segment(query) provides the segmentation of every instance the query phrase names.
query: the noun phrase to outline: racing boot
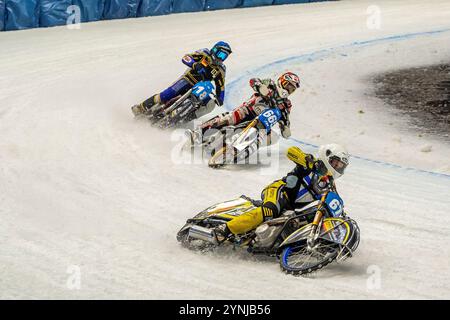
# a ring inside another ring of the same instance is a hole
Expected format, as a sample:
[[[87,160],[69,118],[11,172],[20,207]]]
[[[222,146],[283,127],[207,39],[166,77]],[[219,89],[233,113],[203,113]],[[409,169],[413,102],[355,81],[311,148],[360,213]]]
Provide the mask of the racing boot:
[[[145,108],[142,103],[140,104],[138,104],[131,107],[131,109],[135,117],[141,117],[146,115],[147,114],[147,110]]]
[[[132,111],[136,118],[137,117],[149,115],[151,110],[155,105],[159,104],[159,95],[153,95],[153,96],[141,103],[142,104],[134,105],[131,109]]]

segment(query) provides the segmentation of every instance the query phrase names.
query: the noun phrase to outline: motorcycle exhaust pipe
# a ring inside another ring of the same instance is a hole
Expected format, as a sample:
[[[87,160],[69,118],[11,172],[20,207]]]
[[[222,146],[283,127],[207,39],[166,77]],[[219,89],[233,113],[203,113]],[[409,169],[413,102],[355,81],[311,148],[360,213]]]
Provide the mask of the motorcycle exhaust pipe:
[[[218,244],[216,235],[215,234],[214,230],[196,225],[193,225],[189,230],[189,237],[196,239],[202,240],[213,244],[216,245]]]

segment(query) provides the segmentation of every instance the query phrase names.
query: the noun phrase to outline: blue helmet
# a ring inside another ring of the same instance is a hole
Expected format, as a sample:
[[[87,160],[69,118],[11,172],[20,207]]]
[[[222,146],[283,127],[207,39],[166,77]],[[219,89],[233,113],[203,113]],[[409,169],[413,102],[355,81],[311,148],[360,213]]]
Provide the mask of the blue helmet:
[[[216,57],[222,61],[225,61],[227,58],[232,52],[231,48],[229,44],[223,41],[218,41],[211,50],[211,53]]]

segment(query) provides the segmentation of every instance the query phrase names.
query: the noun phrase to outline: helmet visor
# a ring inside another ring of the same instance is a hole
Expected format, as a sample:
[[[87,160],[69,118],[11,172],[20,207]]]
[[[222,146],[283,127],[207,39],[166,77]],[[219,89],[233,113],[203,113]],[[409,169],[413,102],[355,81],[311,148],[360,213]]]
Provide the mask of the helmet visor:
[[[227,58],[229,54],[228,52],[222,50],[218,50],[216,53],[216,57],[222,61],[225,61]]]
[[[340,158],[336,157],[331,157],[329,161],[330,164],[338,173],[343,174],[345,170],[346,166],[347,168],[347,163],[344,163]]]

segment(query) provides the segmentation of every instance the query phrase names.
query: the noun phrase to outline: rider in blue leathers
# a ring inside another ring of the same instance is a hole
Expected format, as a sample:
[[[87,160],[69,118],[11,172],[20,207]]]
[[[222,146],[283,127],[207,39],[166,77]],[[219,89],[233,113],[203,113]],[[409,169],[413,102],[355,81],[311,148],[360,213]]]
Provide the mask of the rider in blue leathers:
[[[182,76],[169,87],[158,94],[153,95],[153,96],[141,103],[132,107],[132,112],[137,116],[149,114],[152,108],[159,104],[167,105],[181,95],[185,93],[189,90],[196,84],[201,81],[209,81],[214,82],[216,89],[217,104],[220,106],[223,105],[225,94],[225,79],[226,67],[223,63],[232,52],[230,45],[224,41],[220,41],[215,44],[211,50],[207,49],[202,49],[186,55],[182,58],[182,62],[189,68]],[[215,107],[213,99],[207,108],[208,109],[203,111],[203,115],[209,112]]]

